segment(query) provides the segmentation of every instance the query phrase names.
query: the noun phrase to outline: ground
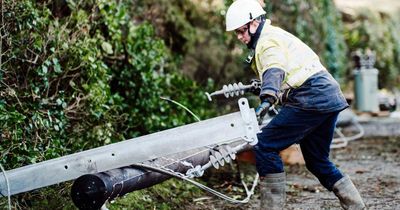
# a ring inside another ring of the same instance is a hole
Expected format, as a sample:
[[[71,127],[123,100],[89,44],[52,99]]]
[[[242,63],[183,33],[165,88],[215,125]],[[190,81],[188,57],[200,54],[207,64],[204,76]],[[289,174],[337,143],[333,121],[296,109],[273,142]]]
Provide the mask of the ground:
[[[331,158],[341,171],[349,175],[358,189],[366,204],[368,209],[391,210],[400,209],[400,138],[394,139],[364,139],[353,141],[346,148],[332,150]],[[323,188],[315,177],[307,171],[303,165],[287,166],[287,203],[285,209],[293,210],[310,209],[341,209],[339,202],[332,192],[330,192]],[[182,208],[185,209],[219,210],[232,209],[256,209],[259,202],[258,197],[258,190],[252,199],[249,204],[241,205],[235,205],[229,204],[225,201],[211,196],[206,196],[202,198],[195,198],[192,203]],[[221,186],[219,190],[226,190],[226,184]],[[252,173],[251,166],[246,173]]]

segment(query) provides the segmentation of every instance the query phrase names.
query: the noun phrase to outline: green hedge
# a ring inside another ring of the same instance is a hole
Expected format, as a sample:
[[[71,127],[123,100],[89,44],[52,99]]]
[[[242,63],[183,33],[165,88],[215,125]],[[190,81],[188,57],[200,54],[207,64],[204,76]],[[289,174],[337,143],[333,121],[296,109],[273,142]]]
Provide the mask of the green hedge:
[[[203,118],[210,117],[213,113],[204,95],[207,87],[201,87],[178,72],[177,65],[179,60],[174,57],[161,39],[157,38],[151,25],[145,22],[138,22],[130,13],[130,5],[128,1],[112,2],[98,0],[77,4],[72,1],[67,5],[47,1],[34,3],[34,1],[4,1],[5,10],[4,17],[5,26],[3,42],[2,70],[0,80],[0,121],[1,139],[0,143],[1,163],[8,169],[64,155],[70,153],[177,126],[195,121],[195,119],[181,108],[159,97],[166,97],[176,100],[185,105]]]
[[[43,1],[37,2],[24,0],[16,2],[4,0],[4,22],[0,82],[0,140],[1,163],[6,169],[10,169],[30,164],[138,136],[193,122],[195,118],[176,105],[159,97],[165,97],[175,100],[186,106],[203,119],[215,115],[215,107],[208,103],[203,91],[209,91],[210,85],[203,87],[181,74],[178,69],[180,59],[173,54],[162,39],[158,38],[151,24],[137,19],[137,14],[131,10],[133,2],[123,1],[119,2],[100,0],[75,3],[71,1]],[[55,207],[54,203],[64,203],[71,208],[71,203],[63,201],[68,198],[68,189],[60,185],[34,193],[25,193],[13,198],[15,208],[25,208]],[[60,195],[54,199],[54,194]]]

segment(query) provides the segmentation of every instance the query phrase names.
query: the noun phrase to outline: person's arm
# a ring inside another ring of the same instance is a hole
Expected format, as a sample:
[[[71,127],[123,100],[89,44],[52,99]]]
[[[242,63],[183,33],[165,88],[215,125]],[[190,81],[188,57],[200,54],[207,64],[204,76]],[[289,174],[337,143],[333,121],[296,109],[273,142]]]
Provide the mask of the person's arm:
[[[278,100],[278,94],[281,86],[284,80],[285,75],[285,71],[279,68],[272,68],[265,71],[262,76],[262,82],[260,96],[261,101],[266,100],[270,103],[273,104]]]
[[[273,104],[278,100],[278,94],[282,84],[285,79],[287,63],[287,50],[278,40],[271,39],[261,41],[261,46],[258,57],[258,61],[259,63],[258,68],[260,68],[259,73],[261,76],[262,86],[261,84],[260,100],[266,100]]]

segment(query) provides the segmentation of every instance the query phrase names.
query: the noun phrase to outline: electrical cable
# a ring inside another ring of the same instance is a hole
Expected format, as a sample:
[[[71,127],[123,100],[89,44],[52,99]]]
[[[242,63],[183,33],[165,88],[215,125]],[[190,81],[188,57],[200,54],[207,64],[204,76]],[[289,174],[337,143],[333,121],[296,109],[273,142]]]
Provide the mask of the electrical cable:
[[[11,199],[10,190],[10,186],[8,178],[6,174],[6,172],[1,163],[0,165],[0,169],[2,170],[3,174],[3,175],[5,178],[6,183],[7,187],[7,191],[8,203],[8,210],[11,210]]]
[[[161,99],[169,101],[181,107],[191,114],[199,123],[201,121],[199,117],[196,115],[190,110],[185,106],[174,100],[168,98],[162,97],[160,97]]]
[[[242,183],[246,191],[247,196],[246,198],[242,200],[238,200],[230,197],[222,193],[210,188],[183,175],[179,173],[169,171],[159,168],[154,167],[149,165],[141,164],[132,164],[135,166],[150,170],[168,175],[187,181],[196,186],[216,196],[235,204],[243,204],[248,203],[251,197],[254,193],[254,190],[258,183],[259,178],[259,174],[257,173],[254,179],[252,187],[250,191],[248,189],[246,185],[242,180]]]
[[[349,137],[345,137],[343,133],[338,129],[335,129],[335,131],[339,136],[339,138],[334,138],[332,142],[331,148],[334,149],[344,147],[348,145],[346,144],[350,141],[352,141],[363,137],[365,133],[365,131],[361,124],[354,118],[353,117],[352,122],[357,129],[358,129],[359,133]],[[341,143],[338,143],[339,142]]]

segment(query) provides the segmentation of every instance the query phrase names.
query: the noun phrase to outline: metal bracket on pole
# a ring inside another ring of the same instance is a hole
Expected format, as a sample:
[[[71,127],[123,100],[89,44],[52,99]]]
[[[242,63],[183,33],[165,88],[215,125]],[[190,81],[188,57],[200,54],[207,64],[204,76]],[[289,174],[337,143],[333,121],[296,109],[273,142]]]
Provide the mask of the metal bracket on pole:
[[[257,141],[258,126],[254,109],[250,109],[246,99],[239,99],[240,112],[233,113],[218,117],[194,123],[120,142],[61,157],[7,171],[6,172],[10,185],[10,195],[28,191],[66,181],[71,180],[86,174],[101,172],[130,165],[165,156],[211,145],[216,145],[243,139],[254,145]],[[4,174],[0,172],[0,193],[5,196],[8,196],[6,181]]]
[[[246,135],[242,137],[243,139],[253,146],[257,144],[258,142],[257,134],[260,130],[258,125],[256,116],[254,110],[255,109],[250,109],[249,106],[247,99],[243,98],[240,98],[238,102],[243,121],[245,122]]]
[[[242,140],[246,141],[247,143],[242,144],[232,148],[228,146],[222,148],[213,155],[210,155],[210,160],[207,164],[203,165],[198,165],[191,169],[186,172],[186,176],[191,177],[189,178],[196,177],[201,177],[204,173],[205,170],[213,166],[218,169],[220,165],[223,166],[225,162],[229,162],[235,159],[237,152],[245,147],[246,144],[249,144],[253,146],[258,143],[257,133],[260,131],[254,109],[250,109],[247,99],[241,98],[238,102],[239,107],[242,119],[244,123],[245,135],[241,136]],[[232,127],[235,127],[235,124],[231,124]]]

